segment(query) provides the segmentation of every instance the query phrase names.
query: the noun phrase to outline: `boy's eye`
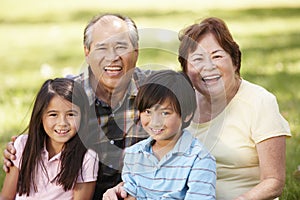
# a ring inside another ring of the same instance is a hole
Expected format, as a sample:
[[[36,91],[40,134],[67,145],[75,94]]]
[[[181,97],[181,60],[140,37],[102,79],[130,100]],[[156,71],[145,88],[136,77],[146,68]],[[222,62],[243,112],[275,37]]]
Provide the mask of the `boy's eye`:
[[[165,112],[167,111],[161,113],[163,114],[161,115],[166,116],[170,114],[170,112]]]
[[[144,110],[145,114],[150,114],[152,112],[149,110],[145,110],[145,112]]]

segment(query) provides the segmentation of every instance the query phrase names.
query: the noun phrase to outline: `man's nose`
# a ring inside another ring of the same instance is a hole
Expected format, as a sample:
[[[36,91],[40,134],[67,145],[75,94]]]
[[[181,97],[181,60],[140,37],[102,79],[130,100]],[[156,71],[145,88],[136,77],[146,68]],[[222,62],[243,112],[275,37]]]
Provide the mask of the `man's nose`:
[[[111,60],[112,61],[118,59],[119,56],[115,48],[113,47],[111,47],[107,49],[106,54],[105,56],[107,60]]]

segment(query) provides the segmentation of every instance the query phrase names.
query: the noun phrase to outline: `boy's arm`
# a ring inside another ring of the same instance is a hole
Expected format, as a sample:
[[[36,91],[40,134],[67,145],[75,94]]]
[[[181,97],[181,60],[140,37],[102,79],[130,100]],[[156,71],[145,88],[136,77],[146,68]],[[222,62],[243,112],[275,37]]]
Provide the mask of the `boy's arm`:
[[[4,199],[5,200],[11,200],[15,199],[15,198],[17,191],[17,184],[18,180],[19,172],[18,168],[14,166],[13,166],[11,167],[10,168],[10,173],[7,173],[5,177],[5,179],[3,185],[2,191],[0,196],[0,200]]]
[[[214,158],[210,156],[207,156],[203,158],[198,158],[195,162],[193,166],[189,176],[187,180],[188,189],[187,194],[185,197],[186,200],[196,200],[200,199],[207,200],[215,200],[216,198],[216,193],[215,189],[216,185],[216,162]]]
[[[93,197],[96,184],[96,181],[92,181],[94,182],[77,183],[75,184],[74,191],[74,200],[91,200]]]

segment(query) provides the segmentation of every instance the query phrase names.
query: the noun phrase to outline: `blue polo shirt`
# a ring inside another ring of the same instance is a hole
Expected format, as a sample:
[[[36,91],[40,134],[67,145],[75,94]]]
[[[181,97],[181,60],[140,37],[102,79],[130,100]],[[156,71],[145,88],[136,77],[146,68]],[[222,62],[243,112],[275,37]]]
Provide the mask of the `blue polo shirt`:
[[[128,193],[138,199],[179,199],[198,200],[215,199],[216,169],[216,162],[213,156],[207,151],[203,145],[186,130],[185,129],[182,135],[177,142],[173,149],[169,152],[159,161],[152,152],[152,143],[153,139],[151,137],[130,147],[126,148],[125,152],[124,165],[122,173],[122,178],[125,183],[124,188]]]

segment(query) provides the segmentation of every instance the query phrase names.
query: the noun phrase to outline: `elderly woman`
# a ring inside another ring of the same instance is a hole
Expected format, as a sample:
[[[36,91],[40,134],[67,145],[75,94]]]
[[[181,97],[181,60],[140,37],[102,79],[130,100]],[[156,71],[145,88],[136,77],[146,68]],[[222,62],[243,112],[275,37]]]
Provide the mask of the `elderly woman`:
[[[226,25],[220,18],[206,18],[201,23],[192,25],[183,30],[180,35],[179,60],[183,71],[190,77],[196,90],[198,106],[192,123],[189,129],[197,138],[205,144],[217,161],[217,199],[223,199],[227,200],[238,199],[273,199],[281,195],[285,182],[285,141],[287,136],[291,136],[289,126],[286,120],[281,116],[275,96],[263,88],[241,78],[240,74],[241,60],[241,53],[238,45],[233,39]]]

